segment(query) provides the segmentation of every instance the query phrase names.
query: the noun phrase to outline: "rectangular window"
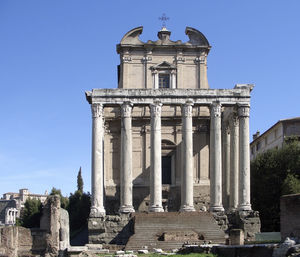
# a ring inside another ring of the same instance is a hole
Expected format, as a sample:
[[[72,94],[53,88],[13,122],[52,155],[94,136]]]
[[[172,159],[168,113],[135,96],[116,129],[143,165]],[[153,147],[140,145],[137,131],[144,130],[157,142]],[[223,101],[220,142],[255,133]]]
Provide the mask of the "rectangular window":
[[[258,142],[256,146],[256,151],[259,151],[261,147],[261,142]]]
[[[170,75],[168,74],[159,74],[159,88],[170,88]]]

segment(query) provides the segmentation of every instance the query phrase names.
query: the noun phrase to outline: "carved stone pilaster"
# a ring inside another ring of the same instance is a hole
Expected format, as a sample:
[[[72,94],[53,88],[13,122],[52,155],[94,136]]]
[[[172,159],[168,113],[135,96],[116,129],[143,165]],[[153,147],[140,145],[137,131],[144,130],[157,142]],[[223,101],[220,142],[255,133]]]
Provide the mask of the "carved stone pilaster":
[[[151,62],[152,61],[152,57],[148,56],[144,56],[142,59],[143,64],[144,63]]]
[[[122,59],[123,64],[124,63],[131,62],[132,60],[130,56],[123,56]]]
[[[205,56],[199,56],[201,57],[196,57],[194,60],[195,63],[205,64]]]

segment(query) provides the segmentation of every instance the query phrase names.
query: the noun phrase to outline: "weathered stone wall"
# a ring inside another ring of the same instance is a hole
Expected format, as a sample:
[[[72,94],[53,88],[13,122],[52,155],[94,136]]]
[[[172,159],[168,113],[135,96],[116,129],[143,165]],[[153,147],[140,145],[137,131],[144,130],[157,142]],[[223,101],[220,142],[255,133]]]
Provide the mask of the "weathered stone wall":
[[[244,231],[244,236],[245,240],[250,241],[254,241],[255,239],[255,234],[260,232],[261,226],[259,215],[260,214],[256,211],[245,211],[241,212],[237,211],[235,212],[227,213],[228,223],[228,230],[229,234],[232,229],[240,229]]]
[[[133,227],[130,214],[122,214],[120,215],[106,215],[105,217],[97,218],[89,218],[88,224],[89,234],[89,244],[109,244],[126,245],[129,238],[133,233]]]
[[[50,196],[47,201],[43,209],[43,215],[40,224],[40,228],[30,229],[18,226],[6,226],[0,228],[0,256],[19,257],[25,257],[40,255],[50,257],[55,257],[64,252],[69,246],[69,219],[67,211],[60,208],[60,201],[59,196]]]
[[[23,227],[13,226],[8,226],[0,228],[0,256],[18,257],[27,256],[31,256],[31,251],[33,246],[33,242],[31,234],[31,230]]]
[[[280,202],[280,222],[281,236],[283,240],[287,237],[296,237],[300,238],[300,215],[299,217],[300,209],[300,194],[294,194],[290,195],[286,195],[281,197]]]

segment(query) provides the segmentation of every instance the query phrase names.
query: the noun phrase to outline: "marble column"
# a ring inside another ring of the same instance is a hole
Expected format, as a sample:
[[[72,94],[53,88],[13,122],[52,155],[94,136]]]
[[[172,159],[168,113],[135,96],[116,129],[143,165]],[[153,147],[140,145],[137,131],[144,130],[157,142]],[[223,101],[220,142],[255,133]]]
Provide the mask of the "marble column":
[[[133,193],[132,195],[132,129],[131,120],[132,104],[129,102],[124,102],[121,106],[121,152],[120,175],[120,213],[126,213],[135,212],[132,204]]]
[[[177,71],[173,70],[171,72],[171,87],[172,89],[176,89],[176,72]]]
[[[184,212],[189,211],[195,211],[194,207],[193,190],[193,175],[194,171],[193,149],[193,141],[192,118],[192,109],[193,103],[190,99],[182,107],[182,143],[181,148],[182,158],[181,160],[182,164],[181,187],[181,206],[180,211]]]
[[[221,141],[221,105],[218,101],[211,104],[210,113],[210,154],[210,211],[215,212],[224,211],[222,203],[222,164]]]
[[[238,211],[247,211],[251,210],[250,195],[250,167],[249,134],[249,119],[250,105],[241,105],[238,107],[239,125],[239,171],[240,169],[239,176],[239,200]]]
[[[230,186],[230,140],[229,125],[227,121],[222,123],[222,151],[223,155],[222,156],[222,190],[223,188],[222,197],[222,201],[225,209],[228,209],[229,207]]]
[[[162,104],[158,102],[150,105],[151,117],[151,163],[150,168],[151,166],[150,177],[150,201],[149,212],[163,212],[162,201],[162,181],[161,148],[161,108]]]
[[[104,199],[104,187],[103,156],[103,143],[104,131],[103,124],[104,126],[103,117],[103,104],[91,104],[92,116],[92,182],[92,197],[91,206],[90,217],[101,217],[105,216]]]
[[[235,211],[237,209],[238,205],[238,191],[239,179],[238,181],[239,175],[238,177],[239,169],[239,121],[237,116],[236,113],[233,113],[230,118],[230,171],[230,209],[231,211]]]

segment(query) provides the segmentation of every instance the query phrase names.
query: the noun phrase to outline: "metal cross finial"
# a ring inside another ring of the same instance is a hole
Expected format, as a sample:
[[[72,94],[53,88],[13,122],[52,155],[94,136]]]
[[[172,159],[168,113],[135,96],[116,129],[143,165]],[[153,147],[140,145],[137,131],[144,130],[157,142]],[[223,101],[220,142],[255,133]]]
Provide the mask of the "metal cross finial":
[[[159,16],[159,20],[163,21],[162,22],[162,27],[165,28],[166,28],[166,21],[169,20],[169,16],[168,18],[164,12],[160,18]]]

